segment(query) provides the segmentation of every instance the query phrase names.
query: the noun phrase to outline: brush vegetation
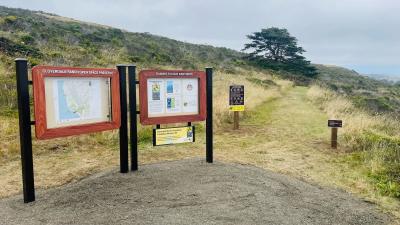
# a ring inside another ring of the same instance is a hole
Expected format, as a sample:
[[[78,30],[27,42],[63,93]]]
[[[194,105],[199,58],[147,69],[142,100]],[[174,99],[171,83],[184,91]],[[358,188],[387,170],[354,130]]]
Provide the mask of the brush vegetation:
[[[355,107],[354,103],[332,91],[315,85],[310,88],[307,94],[309,98],[328,114],[329,118],[341,118],[344,122],[343,128],[340,129],[342,140],[339,142],[344,144],[345,151],[352,154],[351,160],[359,161],[366,170],[367,175],[375,185],[376,189],[383,195],[395,197],[400,197],[400,129],[399,131],[400,124],[398,120],[394,120],[392,117],[385,115],[370,115],[369,113]]]
[[[354,105],[358,108],[367,111],[371,114],[381,113],[390,114],[395,117],[396,117],[400,111],[400,85],[383,81],[375,80],[369,77],[360,75],[355,71],[335,66],[315,65],[319,74],[317,80],[318,83],[331,90],[351,100]]]

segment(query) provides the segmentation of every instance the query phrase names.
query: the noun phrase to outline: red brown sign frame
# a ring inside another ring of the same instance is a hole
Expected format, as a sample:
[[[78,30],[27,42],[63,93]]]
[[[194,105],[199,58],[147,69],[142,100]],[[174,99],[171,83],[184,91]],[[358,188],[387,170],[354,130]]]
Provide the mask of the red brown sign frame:
[[[84,68],[64,67],[42,66],[35,66],[32,70],[33,89],[34,101],[35,127],[35,132],[37,139],[47,139],[81,134],[104,131],[119,128],[121,123],[120,105],[119,75],[117,69],[97,68]],[[111,96],[111,121],[69,126],[56,128],[48,128],[47,125],[46,110],[45,87],[44,77],[89,77],[110,78],[111,90],[110,92]]]
[[[187,122],[202,121],[206,119],[207,106],[206,99],[206,73],[201,71],[195,71],[173,70],[144,70],[139,73],[139,87],[140,109],[140,120],[141,124],[146,125],[177,123]],[[176,79],[183,78],[198,78],[198,85],[199,107],[198,114],[192,115],[182,115],[153,117],[149,117],[148,109],[147,80],[150,78],[163,78],[161,79],[170,78]]]

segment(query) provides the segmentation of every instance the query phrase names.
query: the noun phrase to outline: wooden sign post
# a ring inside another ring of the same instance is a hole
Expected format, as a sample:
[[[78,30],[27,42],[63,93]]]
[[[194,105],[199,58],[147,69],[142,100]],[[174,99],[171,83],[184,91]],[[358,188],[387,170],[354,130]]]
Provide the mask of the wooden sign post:
[[[234,128],[235,130],[239,129],[239,112],[238,111],[234,111]]]
[[[328,120],[328,127],[331,127],[331,148],[336,149],[337,149],[337,140],[338,128],[341,127],[342,127],[342,120]]]
[[[234,113],[234,130],[240,129],[239,128],[239,111],[244,111],[244,85],[232,85],[230,86],[229,99],[230,111],[233,111]]]

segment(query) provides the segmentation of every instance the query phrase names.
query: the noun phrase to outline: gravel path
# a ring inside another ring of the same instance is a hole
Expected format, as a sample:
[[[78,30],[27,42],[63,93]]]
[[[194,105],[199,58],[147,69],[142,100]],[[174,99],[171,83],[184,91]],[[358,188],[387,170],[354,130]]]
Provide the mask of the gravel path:
[[[374,205],[357,199],[349,194],[339,190],[323,188],[289,177],[250,166],[220,163],[208,164],[199,159],[190,159],[142,166],[139,172],[121,174],[116,171],[112,171],[94,175],[76,183],[49,190],[39,191],[37,195],[37,202],[24,204],[20,195],[0,200],[0,224],[10,225],[19,224],[131,224],[268,224],[386,224],[390,221],[387,216],[377,211]]]

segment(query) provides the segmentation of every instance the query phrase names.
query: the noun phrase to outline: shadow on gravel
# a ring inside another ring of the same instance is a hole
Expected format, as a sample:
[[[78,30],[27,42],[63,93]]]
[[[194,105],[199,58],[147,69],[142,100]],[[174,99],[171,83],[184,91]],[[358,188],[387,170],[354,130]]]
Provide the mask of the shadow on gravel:
[[[5,199],[0,201],[0,224],[119,224],[280,224],[385,224],[389,222],[389,218],[376,210],[374,205],[364,202],[353,197],[349,194],[338,190],[324,188],[306,183],[297,179],[249,166],[219,163],[209,164],[199,159],[192,159],[141,166],[140,172],[133,172],[126,174],[121,174],[116,171],[107,172],[88,177],[80,182],[49,190],[39,191],[36,203],[23,204],[21,195]]]

